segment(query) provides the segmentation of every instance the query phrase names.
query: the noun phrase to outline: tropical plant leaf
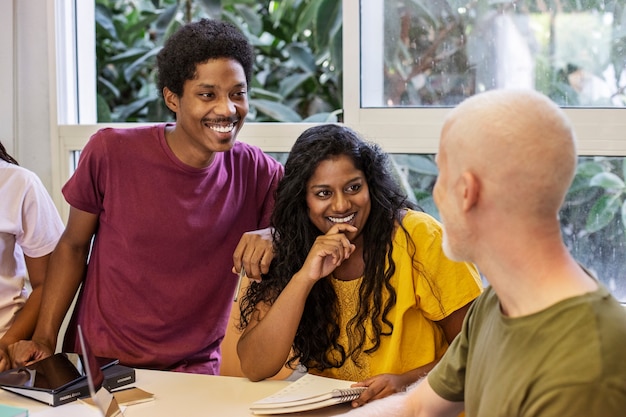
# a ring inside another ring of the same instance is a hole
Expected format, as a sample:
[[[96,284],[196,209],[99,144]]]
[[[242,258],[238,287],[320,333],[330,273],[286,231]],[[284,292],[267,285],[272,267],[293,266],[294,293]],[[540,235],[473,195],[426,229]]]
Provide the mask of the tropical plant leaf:
[[[160,15],[156,21],[155,26],[157,33],[162,36],[163,34],[167,32],[172,23],[175,19],[178,12],[178,3],[175,3],[164,10],[164,12]]]
[[[604,195],[598,199],[591,209],[587,217],[586,228],[589,233],[597,232],[607,226],[613,219],[622,205],[619,196],[611,195]]]
[[[280,101],[283,99],[283,95],[257,87],[254,87],[249,89],[250,94],[253,99],[264,99],[262,98],[268,99],[271,101]]]
[[[333,112],[320,112],[322,113],[317,113],[308,117],[303,120],[303,122],[310,123],[335,123],[337,122],[337,118],[335,113]]]
[[[128,105],[123,107],[121,113],[119,117],[123,118],[124,121],[130,118],[130,116],[140,111],[146,107],[150,102],[157,100],[157,97],[144,97]]]
[[[274,28],[279,26],[284,15],[293,8],[293,0],[283,0],[279,1],[273,2],[273,9],[271,9],[271,14]]]
[[[213,18],[217,18],[221,15],[222,9],[222,0],[198,0],[201,6],[209,16]]]
[[[302,33],[309,29],[315,21],[318,11],[320,5],[320,1],[311,1],[306,4],[304,8],[297,18],[296,27],[297,33]]]
[[[337,74],[341,74],[343,70],[343,49],[342,28],[338,28],[340,29],[331,37],[330,42],[330,54],[331,62]],[[341,77],[338,78],[341,80]]]
[[[411,169],[421,174],[426,175],[437,176],[439,173],[437,166],[430,157],[422,155],[418,155],[413,161],[412,166],[411,164]]]
[[[97,113],[98,121],[106,123],[112,121],[111,112],[106,100],[99,94],[97,94]]]
[[[620,177],[615,174],[611,172],[602,172],[592,177],[590,181],[590,186],[598,186],[603,188],[606,190],[625,190],[626,186],[624,182]]]
[[[110,11],[104,7],[100,5],[96,5],[95,20],[96,24],[101,30],[105,32],[109,38],[116,39],[118,38],[117,33]]]
[[[131,48],[121,53],[111,56],[108,60],[109,63],[113,63],[126,61],[127,62],[131,62],[144,55],[150,51],[145,48]]]
[[[263,24],[262,17],[252,8],[241,5],[237,5],[236,8],[240,15],[244,20],[247,24],[249,33],[253,34],[257,36],[261,35],[263,30]]]
[[[306,81],[312,77],[312,73],[308,73],[300,74],[296,73],[289,76],[280,81],[280,93],[284,98],[289,96]]]
[[[251,99],[250,104],[254,106],[259,111],[269,116],[279,122],[301,122],[302,120],[301,116],[296,112],[290,108],[280,103],[262,99]]]
[[[438,176],[438,169],[431,156],[423,155],[394,154],[393,158],[401,165],[407,169],[412,171],[420,175],[426,175],[434,177]]]
[[[408,180],[407,176],[403,171],[402,167],[398,165],[395,159],[391,158],[390,159],[392,170],[392,172],[398,183],[402,188],[409,199],[414,202],[417,202],[413,189]]]
[[[580,176],[590,178],[597,174],[598,174],[604,171],[602,165],[595,161],[584,162],[579,164],[577,168],[577,176]]]
[[[140,71],[141,69],[145,67],[145,62],[157,54],[163,48],[161,47],[150,50],[130,65],[124,70],[124,76],[127,82],[133,79],[136,73]]]
[[[310,74],[316,73],[317,67],[315,58],[309,49],[305,46],[301,44],[291,44],[286,47],[290,57],[297,66],[304,71]]]
[[[337,21],[340,16],[341,2],[336,0],[322,0],[319,6],[316,18],[316,29],[315,34],[316,44],[318,48],[328,45],[328,41],[331,35],[337,28]]]
[[[120,97],[120,92],[119,90],[114,83],[111,83],[110,81],[103,77],[98,77],[98,82],[105,86],[110,93],[116,98]],[[102,96],[99,92],[98,97],[98,101]]]
[[[155,13],[149,13],[145,12],[141,14],[141,18],[134,24],[129,26],[125,31],[126,32],[137,34],[142,33],[149,29],[151,25],[159,19],[160,15]]]
[[[575,177],[573,182],[568,191],[567,196],[567,203],[574,205],[580,205],[585,204],[595,199],[604,192],[598,188],[590,187],[587,178]]]

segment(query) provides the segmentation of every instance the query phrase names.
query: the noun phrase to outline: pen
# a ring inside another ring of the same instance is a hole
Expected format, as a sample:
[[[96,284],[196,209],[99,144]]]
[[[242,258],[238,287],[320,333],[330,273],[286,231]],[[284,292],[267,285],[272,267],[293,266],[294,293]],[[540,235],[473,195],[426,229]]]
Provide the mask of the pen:
[[[246,275],[245,269],[242,265],[239,275],[238,281],[235,292],[233,302],[237,302],[239,293],[241,288],[242,281],[243,279]]]

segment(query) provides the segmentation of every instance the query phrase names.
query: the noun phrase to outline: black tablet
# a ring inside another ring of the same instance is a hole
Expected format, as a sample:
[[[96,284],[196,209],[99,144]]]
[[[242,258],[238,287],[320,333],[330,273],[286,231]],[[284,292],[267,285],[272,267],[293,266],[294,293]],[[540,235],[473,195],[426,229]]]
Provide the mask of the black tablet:
[[[86,372],[80,355],[75,353],[57,353],[53,355],[36,362],[28,366],[13,369],[0,373],[0,386],[23,388],[38,390],[54,393],[63,389],[81,380],[86,378]],[[103,358],[98,358],[98,362],[102,370],[119,362],[117,359]]]

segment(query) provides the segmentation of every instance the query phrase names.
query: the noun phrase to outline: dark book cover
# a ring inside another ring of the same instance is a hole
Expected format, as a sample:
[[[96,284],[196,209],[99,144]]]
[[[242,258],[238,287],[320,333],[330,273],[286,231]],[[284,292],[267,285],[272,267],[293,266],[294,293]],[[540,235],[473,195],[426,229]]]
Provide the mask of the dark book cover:
[[[135,369],[133,368],[118,364],[114,365],[103,369],[104,379],[103,385],[107,390],[111,392],[121,387],[134,383],[136,380]]]
[[[0,373],[0,388],[53,406],[65,404],[90,395],[88,384],[82,365],[72,361],[74,354],[58,353],[50,357],[37,362],[27,367],[7,371]],[[117,360],[105,359],[99,359],[104,377],[103,386],[110,391],[135,382],[135,369],[117,364]]]

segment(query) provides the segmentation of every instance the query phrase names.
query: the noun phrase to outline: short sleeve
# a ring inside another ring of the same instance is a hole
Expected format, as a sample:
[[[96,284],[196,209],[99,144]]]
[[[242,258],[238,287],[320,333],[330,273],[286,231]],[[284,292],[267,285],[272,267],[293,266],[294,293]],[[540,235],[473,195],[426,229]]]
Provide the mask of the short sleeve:
[[[420,307],[425,317],[432,321],[439,321],[466,305],[480,295],[482,291],[482,282],[479,274],[475,266],[469,263],[452,261],[444,254],[442,246],[442,233],[440,224],[433,218],[425,213],[415,212],[409,212],[405,217],[404,223],[412,238],[416,252],[415,258],[419,263],[419,274],[414,274],[416,296],[419,300]]]
[[[465,384],[465,374],[467,365],[467,361],[469,342],[469,322],[475,308],[474,304],[469,310],[462,327],[461,331],[453,341],[441,360],[427,376],[429,384],[438,395],[447,400],[457,402],[464,401]]]
[[[74,208],[94,214],[99,214],[102,210],[104,195],[106,166],[106,149],[104,145],[104,134],[102,130],[93,135],[86,144],[81,152],[78,164],[74,173],[63,187],[62,191],[67,202]]]
[[[33,174],[29,176],[28,185],[25,190],[22,209],[22,213],[21,232],[16,235],[16,242],[22,249],[25,255],[35,258],[50,254],[55,247],[63,231],[64,227],[57,210],[49,194],[37,176]]]

